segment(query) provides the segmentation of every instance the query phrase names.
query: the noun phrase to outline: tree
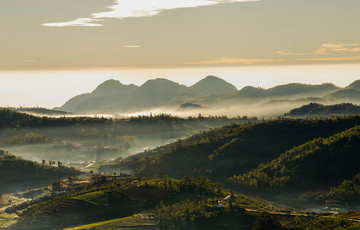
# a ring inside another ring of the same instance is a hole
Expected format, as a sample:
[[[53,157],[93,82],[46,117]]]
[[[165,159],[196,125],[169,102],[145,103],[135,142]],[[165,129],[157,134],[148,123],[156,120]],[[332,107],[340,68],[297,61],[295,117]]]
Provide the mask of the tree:
[[[123,146],[124,150],[129,150],[131,146],[129,143],[125,143]]]
[[[256,219],[252,226],[251,230],[279,230],[281,229],[281,225],[276,216],[264,212]]]
[[[69,175],[68,180],[69,184],[72,184],[73,180],[74,179],[70,176]]]
[[[55,191],[61,191],[62,189],[62,185],[61,181],[54,181],[52,184],[52,189]]]

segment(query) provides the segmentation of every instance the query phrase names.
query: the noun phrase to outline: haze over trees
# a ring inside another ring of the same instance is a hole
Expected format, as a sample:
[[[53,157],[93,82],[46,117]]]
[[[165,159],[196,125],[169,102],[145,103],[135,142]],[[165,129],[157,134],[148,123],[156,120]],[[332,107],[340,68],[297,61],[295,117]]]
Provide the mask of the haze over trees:
[[[153,175],[161,172],[165,173],[171,177],[180,178],[186,175],[190,175],[195,176],[202,175],[225,182],[227,178],[237,174],[244,173],[276,158],[286,151],[301,145],[316,138],[327,138],[337,133],[353,127],[360,122],[360,116],[349,116],[347,117],[339,117],[327,119],[310,120],[296,119],[279,119],[244,125],[230,125],[197,134],[185,139],[167,145],[161,146],[151,151],[138,154],[123,160],[119,163],[111,166],[105,166],[99,169],[105,171],[113,169],[136,171],[139,175]]]
[[[218,109],[263,102],[274,100],[282,101],[296,101],[298,105],[300,102],[331,101],[335,102],[343,100],[354,102],[359,100],[360,90],[359,92],[358,82],[354,82],[347,87],[343,88],[338,87],[330,83],[326,83],[319,85],[311,85],[295,83],[277,86],[267,89],[257,88],[250,86],[245,87],[239,90],[231,84],[217,77],[209,76],[188,87],[166,79],[160,78],[149,80],[140,86],[130,85],[125,85],[115,80],[108,80],[98,86],[93,92],[80,95],[74,97],[68,101],[62,106],[55,109],[76,113],[118,113],[122,114],[136,112],[147,111],[153,109],[164,109],[169,111],[176,110],[180,105],[188,103],[193,104],[199,104],[205,108],[197,107],[192,108],[193,110],[204,111],[214,111]]]
[[[33,160],[42,160],[43,158],[56,160],[67,161],[75,160],[84,161],[100,161],[128,155],[133,152],[167,143],[172,140],[182,138],[200,131],[232,123],[241,123],[256,122],[257,118],[238,117],[234,118],[220,117],[205,117],[201,116],[185,118],[163,114],[125,118],[81,117],[62,117],[58,118],[34,116],[3,108],[0,112],[0,146],[14,153]]]
[[[284,114],[284,116],[295,117],[311,118],[320,117],[328,117],[332,116],[349,115],[359,114],[360,112],[360,106],[355,105],[350,103],[346,103],[330,105],[324,105],[316,103],[310,103],[308,104],[291,110],[287,113]]]
[[[6,153],[0,157],[0,193],[7,193],[46,186],[55,180],[63,179],[69,176],[79,175],[81,171],[78,171],[73,168],[67,167],[60,165],[56,168],[46,164],[42,164],[22,159],[22,158]]]

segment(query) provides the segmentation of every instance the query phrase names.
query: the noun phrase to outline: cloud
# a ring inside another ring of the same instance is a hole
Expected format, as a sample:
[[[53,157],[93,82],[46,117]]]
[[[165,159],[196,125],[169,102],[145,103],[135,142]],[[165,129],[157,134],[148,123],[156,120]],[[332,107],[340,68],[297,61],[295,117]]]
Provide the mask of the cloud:
[[[139,48],[142,46],[136,45],[126,45],[122,47],[126,48]]]
[[[277,51],[278,54],[283,55],[306,55],[303,53],[295,53],[283,51]]]
[[[341,44],[331,43],[324,43],[320,45],[318,49],[310,53],[296,53],[284,51],[277,51],[277,54],[284,55],[295,55],[293,56],[299,55],[297,56],[306,55],[310,55],[314,54],[319,55],[323,55],[336,52],[360,52],[360,44],[347,44],[339,43]]]
[[[95,27],[102,26],[102,24],[94,23],[92,22],[102,21],[101,19],[83,18],[79,18],[73,21],[65,22],[51,23],[47,23],[41,24],[44,26],[57,27],[74,26],[78,26]]]
[[[299,61],[360,61],[360,56],[348,56],[344,57],[337,57],[321,58],[312,58],[296,59]]]
[[[37,61],[35,60],[22,60],[22,62],[27,63],[33,63]]]
[[[219,59],[215,60],[202,61],[194,62],[189,62],[185,64],[200,65],[204,65],[223,64],[239,64],[250,65],[263,64],[277,62],[281,62],[284,60],[278,59]]]
[[[323,43],[315,52],[314,50],[314,54],[327,54],[330,52],[360,52],[360,44],[343,44],[327,43]]]
[[[65,22],[49,23],[45,23],[41,25],[48,26],[64,27],[67,26],[102,26],[102,24],[92,23],[98,21],[100,19],[111,18],[115,18],[120,19],[132,17],[147,17],[154,16],[164,11],[179,8],[185,8],[205,6],[214,5],[224,3],[247,2],[255,2],[261,0],[115,0],[114,5],[107,7],[111,10],[104,12],[94,13],[88,18],[79,18],[72,21]]]

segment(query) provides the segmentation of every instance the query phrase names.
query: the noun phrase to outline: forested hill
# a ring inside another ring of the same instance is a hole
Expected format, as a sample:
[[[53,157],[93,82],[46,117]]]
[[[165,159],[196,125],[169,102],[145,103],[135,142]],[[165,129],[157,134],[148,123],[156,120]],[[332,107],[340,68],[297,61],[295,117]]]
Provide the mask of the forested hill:
[[[168,145],[162,146],[152,151],[135,156],[129,158],[116,165],[103,167],[102,170],[134,170],[140,175],[151,175],[162,172],[172,177],[182,177],[186,175],[204,175],[217,180],[224,181],[229,177],[235,174],[241,174],[259,166],[259,164],[268,162],[279,156],[287,150],[319,137],[328,137],[344,130],[352,127],[360,123],[360,116],[350,116],[325,119],[312,120],[296,119],[279,119],[244,125],[231,125],[194,135],[188,138]]]
[[[5,145],[7,149],[16,155],[20,155],[28,159],[50,159],[64,161],[98,161],[111,159],[125,156],[140,149],[151,148],[181,138],[191,135],[200,131],[235,123],[240,123],[257,122],[257,118],[251,117],[242,117],[228,118],[224,116],[212,116],[204,117],[200,115],[196,117],[186,117],[186,118],[164,114],[123,118],[79,117],[65,117],[55,118],[31,116],[27,114],[15,112],[8,109],[0,109],[0,147]],[[36,144],[42,144],[38,147]]]
[[[100,123],[111,122],[111,120],[103,118],[77,117],[72,117],[68,118],[64,117],[59,118],[41,117],[31,115],[14,111],[9,109],[0,109],[0,128],[20,128],[35,127],[58,126],[81,124],[89,124]]]
[[[69,176],[75,176],[81,173],[73,168],[62,166],[60,162],[58,166],[49,166],[47,165],[25,160],[10,154],[6,153],[4,154],[2,150],[0,153],[0,193],[7,193],[19,191],[27,189],[35,188],[48,185],[52,182],[56,180],[67,178]]]
[[[322,197],[324,199],[329,200],[333,200],[343,202],[356,206],[360,204],[360,173],[358,173],[352,178],[348,180],[344,180],[340,185],[331,188],[329,193]]]
[[[352,178],[355,174],[359,172],[360,152],[360,125],[355,127],[326,138],[317,138],[294,148],[280,155],[279,157],[268,163],[260,165],[258,168],[242,175],[232,177],[231,180],[236,183],[255,188],[260,188],[269,187],[276,188],[283,187],[306,191],[307,189],[316,190],[316,188],[330,187],[339,184],[343,179]]]
[[[350,103],[346,103],[330,105],[324,105],[316,103],[310,103],[310,104],[302,106],[299,108],[292,109],[291,111],[283,115],[285,116],[298,117],[312,118],[315,117],[326,117],[342,115],[350,115],[359,114],[360,112],[360,106],[355,105]]]
[[[49,109],[45,108],[33,107],[28,107],[30,108],[24,107],[26,108],[17,108],[13,109],[14,111],[26,113],[38,115],[69,115],[73,113],[62,111]]]

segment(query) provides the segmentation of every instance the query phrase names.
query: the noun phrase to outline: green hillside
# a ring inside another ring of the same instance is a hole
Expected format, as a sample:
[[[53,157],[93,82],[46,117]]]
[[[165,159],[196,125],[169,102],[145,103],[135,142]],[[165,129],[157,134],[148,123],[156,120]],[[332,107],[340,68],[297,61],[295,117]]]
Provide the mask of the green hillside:
[[[139,151],[138,149],[150,148],[167,143],[175,139],[182,138],[200,131],[233,123],[239,123],[256,122],[257,118],[239,117],[234,118],[220,117],[204,117],[200,116],[183,118],[164,114],[124,118],[80,117],[63,117],[57,118],[39,117],[17,112],[7,109],[0,109],[0,146],[6,146],[7,149],[16,155],[20,155],[29,159],[43,160],[41,159],[68,161],[78,160],[83,161],[104,160],[126,156],[130,152]]]
[[[355,127],[326,138],[316,138],[308,142],[291,149],[282,154],[277,158],[268,163],[260,165],[258,168],[253,170],[248,173],[237,176],[230,177],[233,182],[254,188],[261,188],[268,187],[277,188],[282,187],[296,189],[302,191],[309,190],[314,190],[317,188],[327,188],[338,184],[342,179],[350,178],[354,175],[359,172],[358,162],[360,161],[360,126]]]
[[[46,164],[40,164],[30,161],[25,160],[10,154],[6,153],[0,157],[0,193],[8,193],[18,191],[45,186],[49,185],[53,181],[65,178],[69,176],[75,176],[81,173],[73,168],[66,167],[61,165],[59,167],[44,165]]]
[[[72,113],[56,110],[49,109],[45,108],[33,107],[24,107],[19,108],[16,108],[12,110],[19,112],[32,114],[39,115],[51,115],[49,116],[56,115],[68,115],[72,114]]]
[[[291,111],[283,115],[285,116],[298,117],[312,118],[317,117],[326,117],[344,115],[352,115],[360,113],[360,106],[355,105],[350,103],[346,103],[330,105],[324,105],[316,103],[310,103],[310,104],[302,106],[299,108],[292,109]]]
[[[175,218],[178,225],[186,225],[193,222],[227,214],[238,216],[243,216],[243,223],[250,227],[255,218],[244,213],[244,208],[255,208],[259,210],[266,210],[270,207],[276,207],[265,201],[240,194],[232,194],[231,196],[222,189],[222,185],[203,178],[192,178],[188,177],[181,180],[175,180],[167,178],[145,178],[138,185],[131,182],[133,180],[122,180],[99,183],[85,184],[81,191],[72,191],[53,196],[49,199],[27,208],[21,213],[19,222],[10,229],[54,229],[95,222],[114,219],[128,216],[140,211],[145,210],[155,217],[156,222],[151,225],[170,226],[174,223]],[[227,205],[226,209],[216,208],[216,205],[220,202]],[[76,218],[68,218],[72,216],[76,216]]]
[[[293,119],[281,119],[271,120],[253,124],[239,125],[235,124],[200,133],[168,145],[161,146],[151,151],[142,153],[128,158],[115,165],[102,167],[100,170],[108,171],[129,170],[135,171],[140,175],[153,175],[161,172],[175,178],[180,178],[187,175],[195,176],[200,175],[204,175],[217,180],[224,181],[231,175],[244,173],[259,166],[259,164],[268,162],[278,157],[287,150],[319,137],[328,137],[336,133],[352,127],[360,122],[360,116],[313,120]]]
[[[322,197],[322,199],[340,201],[352,206],[356,206],[360,204],[360,172],[353,177],[353,178],[349,180],[344,180],[340,185],[331,188],[329,193]]]
[[[115,229],[135,229],[186,230],[190,229],[199,230],[216,230],[220,229],[229,230],[261,230],[265,229],[284,230],[291,230],[346,229],[351,226],[359,226],[358,223],[331,216],[325,213],[318,216],[308,216],[293,209],[294,213],[284,210],[284,206],[279,205],[257,198],[224,190],[221,184],[213,182],[203,177],[194,178],[188,177],[178,180],[163,177],[161,178],[137,178],[141,180],[134,185],[135,178],[131,178],[105,182],[96,182],[83,184],[75,189],[68,187],[66,191],[51,196],[44,200],[32,205],[23,205],[21,210],[17,211],[19,217],[16,223],[8,229],[20,230],[65,229],[77,230],[92,229],[96,230]]]

